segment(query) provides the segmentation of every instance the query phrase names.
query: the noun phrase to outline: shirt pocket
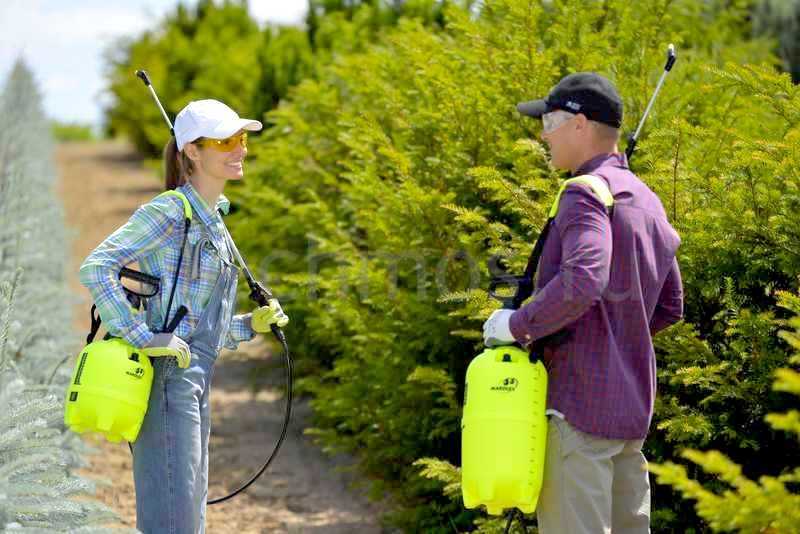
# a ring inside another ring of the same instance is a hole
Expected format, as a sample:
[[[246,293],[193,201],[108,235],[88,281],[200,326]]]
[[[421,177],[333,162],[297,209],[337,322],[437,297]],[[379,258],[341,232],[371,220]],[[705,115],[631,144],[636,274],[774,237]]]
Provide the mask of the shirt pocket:
[[[219,255],[210,238],[205,231],[199,230],[195,233],[190,231],[188,239],[189,277],[190,284],[194,285],[196,284],[213,286],[220,274],[221,270],[221,261]]]

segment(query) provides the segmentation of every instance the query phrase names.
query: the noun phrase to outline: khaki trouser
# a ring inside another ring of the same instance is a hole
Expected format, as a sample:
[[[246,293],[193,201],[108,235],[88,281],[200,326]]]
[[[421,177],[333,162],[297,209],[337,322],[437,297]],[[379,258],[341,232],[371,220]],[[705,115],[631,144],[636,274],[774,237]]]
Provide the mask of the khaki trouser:
[[[540,534],[645,534],[650,532],[650,489],[646,461],[641,451],[644,440],[612,440],[596,437],[577,430],[560,417],[551,416],[549,421],[544,480],[537,511]]]

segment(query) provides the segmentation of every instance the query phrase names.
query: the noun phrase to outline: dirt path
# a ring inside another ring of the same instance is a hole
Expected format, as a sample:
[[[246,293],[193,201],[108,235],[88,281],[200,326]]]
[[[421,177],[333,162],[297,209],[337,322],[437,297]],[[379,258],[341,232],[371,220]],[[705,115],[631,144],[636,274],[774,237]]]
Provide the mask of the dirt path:
[[[349,478],[338,469],[346,461],[329,459],[302,434],[308,424],[310,409],[304,400],[294,404],[292,425],[280,452],[268,471],[242,496],[208,508],[207,528],[209,533],[372,533],[389,532],[379,527],[379,508],[348,486]],[[65,206],[67,225],[73,230],[72,257],[68,267],[75,296],[75,328],[82,334],[88,330],[88,311],[91,305],[89,294],[77,281],[77,270],[82,260],[104,238],[127,219],[135,208],[160,192],[159,183],[125,144],[113,142],[61,144],[56,150],[60,177],[59,192]],[[280,365],[251,391],[249,373],[256,363],[267,358],[268,349],[261,341],[241,345],[241,351],[224,351],[217,364],[212,391],[212,431],[210,447],[210,498],[219,497],[248,478],[272,448],[280,432],[284,412],[283,369]],[[90,458],[91,465],[81,473],[110,483],[98,490],[98,498],[119,512],[125,526],[135,526],[135,501],[130,453],[126,444],[110,444],[98,438],[87,437],[86,441],[101,451]]]

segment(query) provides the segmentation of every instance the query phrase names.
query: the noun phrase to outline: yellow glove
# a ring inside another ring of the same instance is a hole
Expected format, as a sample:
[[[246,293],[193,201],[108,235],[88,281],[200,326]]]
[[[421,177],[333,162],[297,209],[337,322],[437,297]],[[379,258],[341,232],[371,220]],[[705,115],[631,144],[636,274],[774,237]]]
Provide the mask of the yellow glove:
[[[265,333],[271,331],[270,325],[275,324],[282,329],[289,321],[288,316],[284,313],[277,299],[270,299],[268,305],[257,308],[252,313],[251,324],[253,331],[260,333]]]

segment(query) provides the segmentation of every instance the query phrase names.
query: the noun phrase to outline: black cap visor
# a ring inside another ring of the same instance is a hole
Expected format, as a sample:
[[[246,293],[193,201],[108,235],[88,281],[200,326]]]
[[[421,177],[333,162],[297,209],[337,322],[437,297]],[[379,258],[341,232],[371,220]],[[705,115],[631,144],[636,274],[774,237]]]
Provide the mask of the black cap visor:
[[[544,99],[540,99],[526,102],[524,102],[517,104],[517,111],[523,115],[536,118],[541,118],[542,115],[552,110]]]

